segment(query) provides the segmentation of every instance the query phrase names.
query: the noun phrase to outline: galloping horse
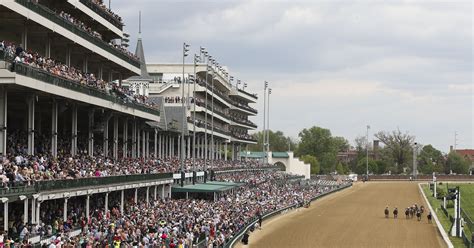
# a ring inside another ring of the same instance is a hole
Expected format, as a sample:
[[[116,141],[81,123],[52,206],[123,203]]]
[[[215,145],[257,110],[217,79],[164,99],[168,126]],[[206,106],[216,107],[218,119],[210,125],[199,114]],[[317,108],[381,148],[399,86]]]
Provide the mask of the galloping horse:
[[[394,210],[393,209],[393,214],[395,219],[398,218],[398,209],[396,206]]]
[[[389,218],[389,210],[388,206],[387,206],[384,211],[385,217],[385,218]]]
[[[417,219],[419,221],[421,221],[421,212],[419,209],[416,213]]]
[[[406,219],[408,219],[410,216],[410,210],[411,209],[407,208],[405,210]]]
[[[430,211],[427,216],[428,222],[431,223],[432,221],[432,215]]]

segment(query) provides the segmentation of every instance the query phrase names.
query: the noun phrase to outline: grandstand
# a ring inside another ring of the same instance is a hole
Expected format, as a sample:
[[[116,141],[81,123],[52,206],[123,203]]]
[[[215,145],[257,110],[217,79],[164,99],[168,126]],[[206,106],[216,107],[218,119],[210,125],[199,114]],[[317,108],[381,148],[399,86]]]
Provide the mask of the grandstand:
[[[317,181],[301,185],[302,176],[282,173],[280,167],[241,158],[243,147],[257,142],[247,132],[258,127],[249,118],[258,112],[249,105],[257,101],[257,96],[233,85],[231,77],[202,57],[199,63],[185,65],[185,79],[180,78],[181,65],[147,64],[140,33],[135,53],[127,51],[129,35],[124,32],[122,19],[99,0],[13,0],[0,2],[0,175],[1,181],[0,198],[3,209],[0,213],[0,240],[9,245],[14,241],[25,245],[60,244],[76,247],[80,245],[99,247],[106,245],[170,245],[179,243],[224,246],[254,220],[255,216],[294,206],[340,185]],[[185,135],[183,168],[180,164],[181,151],[180,136],[184,128]],[[184,87],[186,98],[179,97]],[[183,112],[187,120],[182,122]]]

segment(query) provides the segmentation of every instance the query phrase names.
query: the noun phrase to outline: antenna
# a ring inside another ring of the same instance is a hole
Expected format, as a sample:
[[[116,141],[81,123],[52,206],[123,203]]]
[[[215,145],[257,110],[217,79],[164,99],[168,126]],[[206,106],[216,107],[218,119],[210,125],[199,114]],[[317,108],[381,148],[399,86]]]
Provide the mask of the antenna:
[[[139,11],[139,34],[141,34],[141,11]]]

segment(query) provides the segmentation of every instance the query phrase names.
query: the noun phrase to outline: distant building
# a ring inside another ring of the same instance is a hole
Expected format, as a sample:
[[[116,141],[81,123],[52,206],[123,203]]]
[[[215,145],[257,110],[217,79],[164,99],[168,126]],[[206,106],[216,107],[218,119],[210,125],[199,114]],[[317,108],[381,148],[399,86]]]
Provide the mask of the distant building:
[[[349,163],[357,159],[357,155],[358,151],[356,149],[352,148],[350,150],[344,151],[339,152],[337,156],[338,160],[344,163]],[[375,160],[377,160],[379,157],[379,151],[380,149],[379,144],[379,140],[374,140],[373,143],[373,149],[371,150],[369,150],[369,157],[370,157]]]
[[[474,149],[456,149],[455,152],[460,155],[462,156],[471,163],[471,168],[474,168]]]

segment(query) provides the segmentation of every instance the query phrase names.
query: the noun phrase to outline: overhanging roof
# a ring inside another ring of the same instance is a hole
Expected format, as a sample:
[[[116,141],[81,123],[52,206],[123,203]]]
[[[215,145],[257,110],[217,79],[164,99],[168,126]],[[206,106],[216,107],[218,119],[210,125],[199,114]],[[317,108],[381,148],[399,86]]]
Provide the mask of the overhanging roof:
[[[173,186],[172,188],[172,192],[178,192],[199,193],[206,193],[223,192],[232,189],[241,185],[243,184],[239,183],[227,182],[209,181],[211,182],[197,184],[193,185],[186,185],[182,187],[178,186]]]

